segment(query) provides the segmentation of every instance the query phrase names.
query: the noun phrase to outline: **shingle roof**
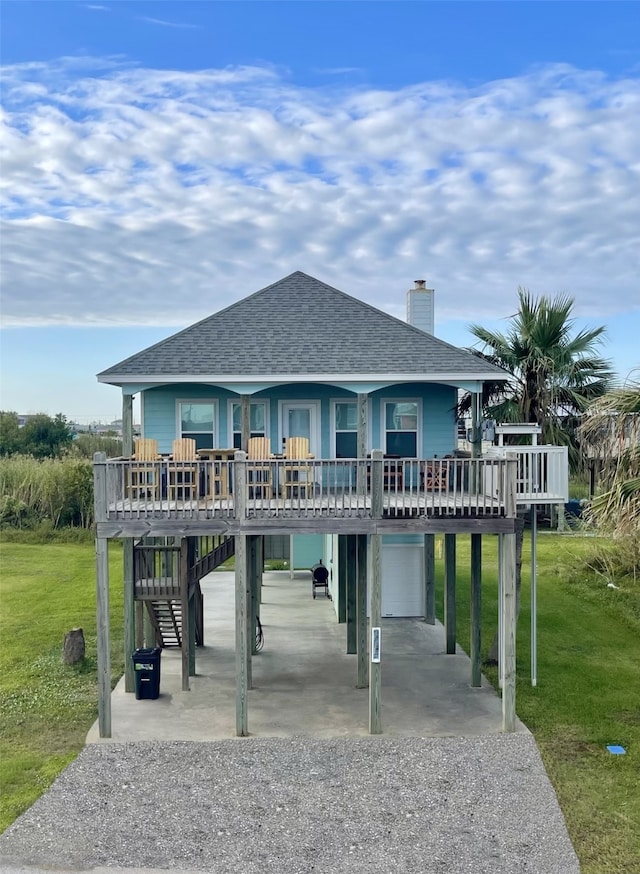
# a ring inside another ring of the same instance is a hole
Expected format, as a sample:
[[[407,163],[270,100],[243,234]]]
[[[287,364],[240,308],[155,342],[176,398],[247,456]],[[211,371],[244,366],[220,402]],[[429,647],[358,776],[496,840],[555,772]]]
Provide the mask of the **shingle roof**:
[[[99,381],[119,384],[145,377],[190,378],[245,376],[337,374],[378,375],[382,378],[391,373],[414,374],[417,380],[440,374],[466,374],[466,378],[487,379],[505,377],[504,372],[471,353],[448,344],[314,278],[298,271],[111,367],[98,374]]]

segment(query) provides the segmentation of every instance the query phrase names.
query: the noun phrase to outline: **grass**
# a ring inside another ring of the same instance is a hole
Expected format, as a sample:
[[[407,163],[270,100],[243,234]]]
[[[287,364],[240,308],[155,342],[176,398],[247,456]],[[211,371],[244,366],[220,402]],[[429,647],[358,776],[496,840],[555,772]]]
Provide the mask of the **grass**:
[[[617,589],[608,588],[604,575],[586,570],[585,558],[600,546],[594,537],[540,533],[538,552],[538,687],[530,685],[529,602],[530,539],[525,533],[521,611],[518,630],[517,713],[533,732],[560,802],[584,874],[637,874],[640,870],[640,632],[640,581],[629,577],[616,578]],[[2,720],[0,724],[0,831],[28,807],[48,786],[83,746],[86,733],[96,717],[95,590],[94,556],[92,542],[6,542],[0,543],[1,598],[0,701]],[[110,547],[113,682],[122,673],[122,551],[114,543]],[[497,612],[497,572],[496,537],[484,537],[483,638],[485,651],[493,638]],[[458,537],[458,639],[465,648],[469,639],[469,539]],[[62,665],[60,657],[64,633],[76,625],[83,627],[88,648],[85,663],[74,668]],[[611,756],[605,746],[614,743],[627,748],[624,756]],[[487,675],[496,684],[496,670],[487,668]]]
[[[0,800],[0,832],[4,829],[48,788],[58,774],[82,749],[87,731],[97,716],[95,588],[95,560],[92,542],[32,544],[4,540],[0,545]],[[122,568],[121,551],[117,545],[110,545],[112,669],[113,682],[122,674],[123,632]],[[65,666],[61,659],[64,634],[74,627],[83,627],[86,644],[86,659],[76,666]]]
[[[517,642],[517,713],[534,735],[560,803],[574,847],[580,859],[583,874],[631,874],[640,871],[640,581],[627,578],[618,581],[619,589],[608,588],[605,579],[583,571],[585,559],[598,545],[594,538],[539,533],[537,557],[538,575],[538,686],[530,686],[530,537],[526,531],[523,555],[522,593]],[[483,560],[483,652],[490,646],[497,622],[497,539],[484,537]],[[457,589],[458,641],[468,650],[469,632],[469,538],[459,537],[457,555]],[[627,754],[615,757],[606,750],[607,744],[622,744]],[[496,686],[497,670],[487,667],[485,673]]]

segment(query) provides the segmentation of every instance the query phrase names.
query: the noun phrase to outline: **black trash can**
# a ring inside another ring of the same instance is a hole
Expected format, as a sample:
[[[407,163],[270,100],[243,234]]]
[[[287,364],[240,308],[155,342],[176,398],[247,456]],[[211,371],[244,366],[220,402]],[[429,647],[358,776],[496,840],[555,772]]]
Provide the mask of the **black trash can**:
[[[146,699],[158,699],[160,686],[161,647],[145,648],[136,649],[132,655],[135,680],[135,692],[137,700]]]

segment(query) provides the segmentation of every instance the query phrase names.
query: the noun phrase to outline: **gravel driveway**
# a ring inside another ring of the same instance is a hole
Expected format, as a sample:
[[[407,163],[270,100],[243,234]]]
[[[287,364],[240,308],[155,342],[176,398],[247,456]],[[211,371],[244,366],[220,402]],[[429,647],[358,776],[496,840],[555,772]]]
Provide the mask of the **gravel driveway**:
[[[235,874],[296,874],[305,872],[417,872],[431,874],[578,874],[579,866],[567,834],[563,818],[532,737],[527,733],[463,738],[353,738],[326,740],[302,737],[210,741],[88,745],[56,781],[53,787],[0,837],[0,870],[7,871],[30,864],[49,869],[106,867],[184,869]]]

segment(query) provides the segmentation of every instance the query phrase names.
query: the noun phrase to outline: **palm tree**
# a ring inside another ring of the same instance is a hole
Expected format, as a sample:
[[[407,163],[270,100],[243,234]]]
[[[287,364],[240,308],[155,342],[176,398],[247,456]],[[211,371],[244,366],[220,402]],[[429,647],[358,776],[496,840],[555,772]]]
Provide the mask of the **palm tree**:
[[[611,390],[589,408],[579,429],[583,450],[588,456],[602,460],[602,490],[593,500],[588,514],[602,530],[608,530],[620,535],[640,532],[640,379],[630,381],[627,385]]]
[[[599,356],[596,351],[605,332],[605,326],[573,333],[573,299],[565,295],[534,298],[527,289],[518,288],[519,309],[511,318],[510,330],[506,334],[490,331],[477,324],[470,325],[470,332],[484,344],[484,349],[475,353],[512,374],[510,383],[485,383],[483,395],[484,415],[501,423],[517,422],[534,423],[542,427],[543,442],[569,445],[571,465],[576,467],[579,457],[575,432],[579,415],[596,399],[604,394],[610,386],[614,375],[607,360]],[[468,396],[461,401],[460,410],[463,414],[469,410],[472,399]]]

